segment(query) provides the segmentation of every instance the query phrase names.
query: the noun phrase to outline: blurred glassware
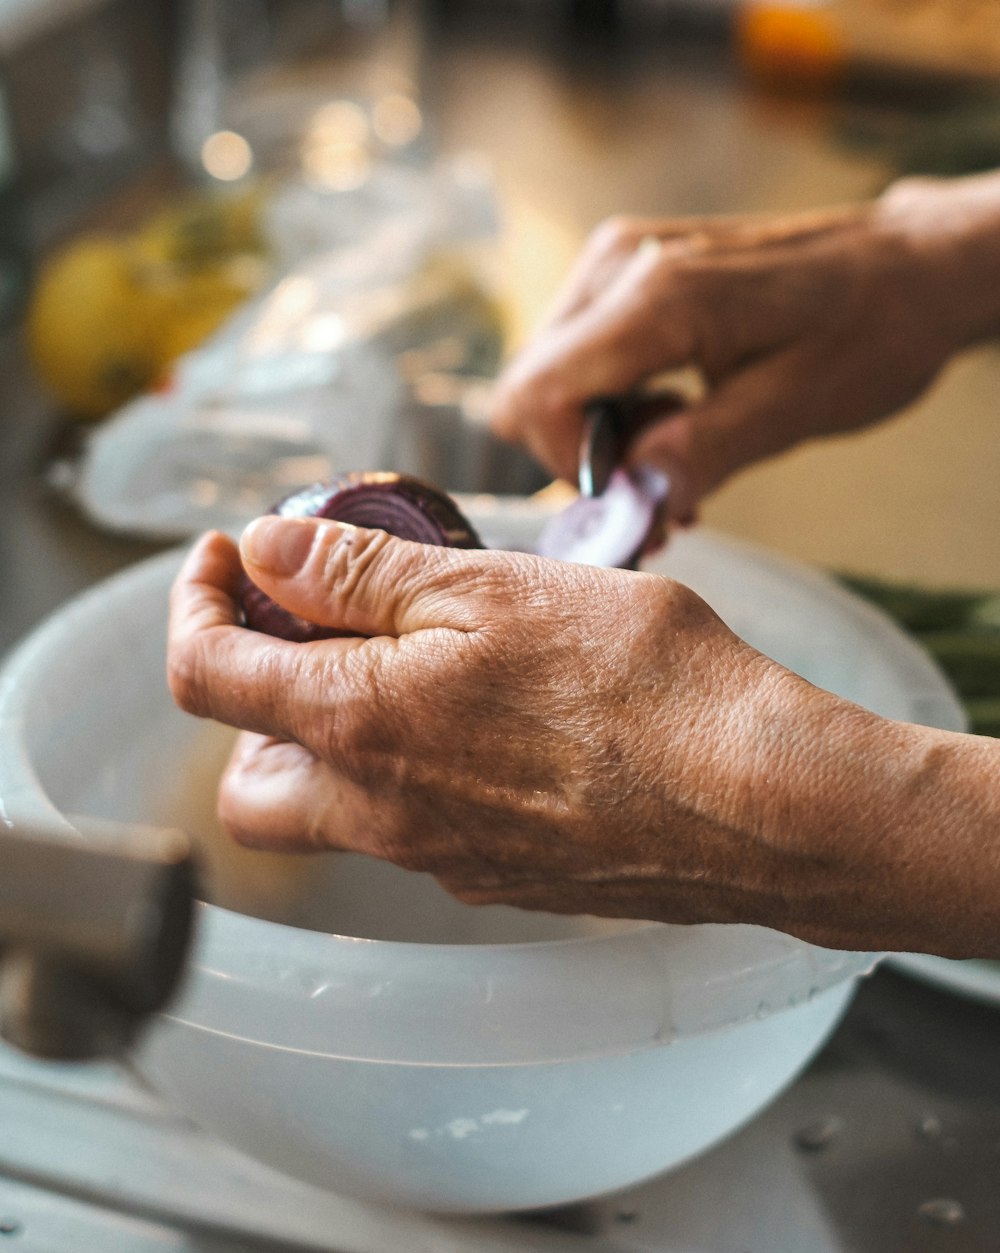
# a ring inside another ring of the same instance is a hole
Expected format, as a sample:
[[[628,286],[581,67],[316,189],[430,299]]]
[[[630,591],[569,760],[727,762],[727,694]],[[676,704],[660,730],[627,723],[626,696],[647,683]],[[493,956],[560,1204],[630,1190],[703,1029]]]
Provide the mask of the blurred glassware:
[[[98,202],[107,203],[121,188],[161,160],[165,148],[169,74],[165,3],[136,5],[130,0],[93,0],[66,4],[25,2],[4,8],[0,20],[4,84],[18,156],[25,235],[32,254],[39,255],[55,241],[65,239]]]
[[[10,123],[3,81],[0,79],[0,326],[4,325],[19,309],[25,288],[28,264],[16,147],[13,129]]]
[[[313,121],[337,132],[344,116],[338,85],[331,86],[329,64],[318,76],[315,71],[324,53],[337,53],[339,76],[359,40],[364,47],[378,36],[389,17],[387,0],[180,0],[171,125],[173,149],[196,178],[239,179],[252,168],[285,168],[294,157],[299,140],[311,130]],[[378,140],[378,130],[388,135],[388,146],[397,148],[413,140],[420,127],[413,124],[414,101],[409,100],[402,113],[383,118],[371,136]],[[320,155],[331,144],[312,143],[310,160],[329,164],[332,154]],[[367,136],[357,134],[349,142],[357,152],[368,151]],[[335,133],[330,142],[339,146],[346,137]],[[341,152],[346,165],[351,153]]]
[[[262,0],[242,0],[243,20],[237,24],[235,7],[227,0],[182,0],[179,9],[177,44],[171,124],[171,138],[175,151],[193,173],[204,174],[203,149],[212,136],[224,130],[223,119],[226,93],[234,75],[245,60],[252,62],[265,53],[267,28],[266,11]]]

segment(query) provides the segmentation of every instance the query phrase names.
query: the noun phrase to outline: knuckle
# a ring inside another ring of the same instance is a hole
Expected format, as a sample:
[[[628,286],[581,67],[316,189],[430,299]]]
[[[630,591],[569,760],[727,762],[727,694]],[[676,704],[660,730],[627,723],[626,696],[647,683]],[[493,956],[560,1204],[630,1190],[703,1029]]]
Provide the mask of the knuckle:
[[[490,402],[489,419],[489,426],[492,433],[500,438],[513,441],[521,431],[523,419],[516,392],[510,384],[501,384]]]
[[[329,756],[352,778],[360,782],[369,782],[376,768],[369,751],[373,739],[379,739],[375,726],[375,719],[369,703],[352,696],[333,699],[331,715],[328,721],[326,742]]]
[[[668,299],[679,301],[690,300],[703,290],[707,270],[701,258],[689,255],[682,255],[673,250],[663,249],[657,256],[641,279],[642,290],[659,302]]]
[[[934,176],[917,174],[903,177],[895,181],[884,193],[882,198],[884,203],[892,207],[906,207],[913,201],[918,200],[939,189],[942,185],[942,181]]]
[[[207,684],[206,680],[207,664],[204,642],[200,637],[171,647],[167,661],[167,681],[172,698],[179,708],[188,713],[203,717],[207,712]]]
[[[647,614],[654,619],[668,619],[684,611],[690,602],[695,601],[695,597],[684,584],[666,576],[647,575],[638,585],[643,593],[646,604]]]
[[[572,374],[557,366],[538,374],[535,379],[532,394],[531,406],[536,422],[547,422],[555,427],[567,415],[575,413],[583,398],[578,383]]]
[[[334,572],[340,574],[349,589],[370,576],[375,565],[391,538],[386,531],[361,529],[344,531],[331,552]]]
[[[392,686],[369,664],[364,681],[356,681],[350,673],[350,656],[343,663],[324,668],[307,684],[308,690],[317,694],[315,702],[305,702],[299,712],[301,723],[295,730],[297,740],[314,746],[321,756],[335,765],[350,778],[364,787],[375,788],[388,784],[388,763],[392,758],[396,740],[396,718],[394,714]]]
[[[230,685],[226,702],[231,711],[238,703],[241,714],[249,720],[249,725],[261,721],[267,728],[282,726],[297,716],[300,702],[293,697],[299,686],[296,682],[296,674],[289,664],[293,654],[282,652],[278,642],[264,639],[252,659],[245,659],[246,675],[238,693]]]
[[[641,236],[640,228],[635,218],[621,214],[607,217],[592,231],[587,244],[587,251],[593,258],[608,257],[631,251],[637,244]]]
[[[318,542],[313,545],[306,567],[308,575],[323,589],[334,613],[343,613],[373,579],[377,571],[380,556],[391,538],[385,531],[351,527],[340,525],[321,528]]]

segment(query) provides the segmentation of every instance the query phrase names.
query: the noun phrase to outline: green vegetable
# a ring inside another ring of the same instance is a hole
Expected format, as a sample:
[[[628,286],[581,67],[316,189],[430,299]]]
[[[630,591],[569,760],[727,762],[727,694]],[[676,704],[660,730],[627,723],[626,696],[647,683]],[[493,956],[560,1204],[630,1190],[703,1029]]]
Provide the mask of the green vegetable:
[[[992,594],[983,597],[973,609],[970,616],[969,624],[974,626],[994,629],[1000,632],[1000,594]]]
[[[931,655],[953,684],[960,697],[965,698],[991,696],[1000,698],[1000,631],[978,628],[962,630],[925,632],[919,635],[917,640]]]
[[[982,591],[934,590],[857,575],[839,575],[841,582],[851,590],[879,607],[928,651],[950,682],[965,707],[972,733],[1000,738],[1000,593]]]
[[[969,728],[972,733],[985,736],[1000,737],[1000,698],[994,697],[969,697],[963,702],[969,721]]]
[[[882,581],[864,576],[840,574],[840,581],[851,590],[880,607],[901,626],[913,632],[965,626],[984,604],[993,602],[994,598],[987,593],[956,590],[932,591],[907,584]]]

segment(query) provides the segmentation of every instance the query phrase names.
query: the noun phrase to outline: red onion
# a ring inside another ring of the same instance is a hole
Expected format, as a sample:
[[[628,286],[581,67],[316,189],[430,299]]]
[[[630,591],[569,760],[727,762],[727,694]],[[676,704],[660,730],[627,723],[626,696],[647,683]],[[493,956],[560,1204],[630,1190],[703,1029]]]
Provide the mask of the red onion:
[[[595,566],[633,568],[643,551],[667,497],[669,483],[665,475],[645,466],[629,470],[620,467],[614,471],[603,494],[592,497],[580,496],[545,525],[536,548],[539,555]]]
[[[329,482],[313,484],[281,500],[271,512],[284,517],[319,517],[367,528],[381,529],[400,538],[426,544],[473,549],[483,547],[476,532],[447,495],[415,478],[389,472],[358,472],[339,475]],[[344,630],[321,626],[284,610],[245,575],[240,595],[246,627],[299,643],[354,634]]]

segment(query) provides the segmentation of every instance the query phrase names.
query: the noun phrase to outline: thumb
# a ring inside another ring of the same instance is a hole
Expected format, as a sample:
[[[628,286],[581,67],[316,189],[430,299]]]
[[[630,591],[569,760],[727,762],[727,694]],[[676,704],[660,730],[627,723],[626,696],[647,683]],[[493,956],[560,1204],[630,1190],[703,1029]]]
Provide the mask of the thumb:
[[[353,634],[398,636],[420,630],[441,627],[466,631],[476,628],[475,599],[467,594],[485,581],[484,553],[409,542],[383,532],[317,518],[288,518],[270,515],[252,521],[240,539],[240,554],[247,574],[263,591],[285,609],[322,626],[340,628]]]

